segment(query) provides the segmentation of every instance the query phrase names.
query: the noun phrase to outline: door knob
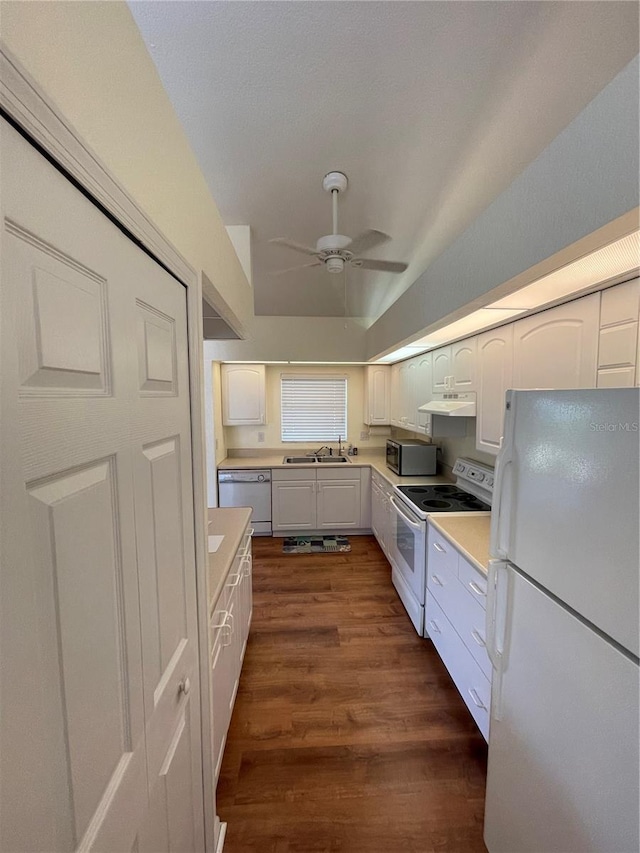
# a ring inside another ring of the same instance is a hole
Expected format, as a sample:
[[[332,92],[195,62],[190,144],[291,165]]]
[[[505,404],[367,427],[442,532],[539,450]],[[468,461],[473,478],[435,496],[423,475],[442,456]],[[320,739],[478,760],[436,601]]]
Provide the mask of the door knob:
[[[191,686],[189,677],[185,677],[179,684],[179,693],[183,693],[185,696],[189,694]]]

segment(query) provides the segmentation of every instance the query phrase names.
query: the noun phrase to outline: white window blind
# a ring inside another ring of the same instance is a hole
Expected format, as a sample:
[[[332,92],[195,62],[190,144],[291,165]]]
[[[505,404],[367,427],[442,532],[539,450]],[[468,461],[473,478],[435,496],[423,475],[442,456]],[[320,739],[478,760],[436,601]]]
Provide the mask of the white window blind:
[[[347,376],[281,374],[281,438],[283,442],[310,441],[337,442],[339,437],[346,440],[347,432]]]

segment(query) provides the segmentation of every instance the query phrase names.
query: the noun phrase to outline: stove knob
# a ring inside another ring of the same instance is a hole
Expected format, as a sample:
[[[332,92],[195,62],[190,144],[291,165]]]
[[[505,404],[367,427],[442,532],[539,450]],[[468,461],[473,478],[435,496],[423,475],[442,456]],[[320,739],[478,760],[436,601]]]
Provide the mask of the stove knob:
[[[265,478],[264,475],[260,474],[257,478],[258,482],[263,482]]]

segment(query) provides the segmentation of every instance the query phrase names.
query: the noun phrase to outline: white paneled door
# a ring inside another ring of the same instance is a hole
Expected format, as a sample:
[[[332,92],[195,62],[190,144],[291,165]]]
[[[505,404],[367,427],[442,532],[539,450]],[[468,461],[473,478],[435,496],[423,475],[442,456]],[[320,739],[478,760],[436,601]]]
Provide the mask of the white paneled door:
[[[196,851],[204,846],[194,544],[185,288],[146,255],[5,122],[1,127],[2,195],[1,365],[2,369],[2,507],[1,618],[0,849],[10,851]]]

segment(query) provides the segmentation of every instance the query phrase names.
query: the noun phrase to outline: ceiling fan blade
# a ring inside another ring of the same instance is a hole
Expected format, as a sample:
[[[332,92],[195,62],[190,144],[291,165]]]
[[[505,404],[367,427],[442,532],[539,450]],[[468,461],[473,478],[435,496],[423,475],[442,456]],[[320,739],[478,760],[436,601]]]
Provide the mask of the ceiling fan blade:
[[[318,253],[315,249],[285,238],[273,238],[268,242],[287,247],[295,251],[301,252],[310,255],[317,255]]]
[[[347,247],[349,251],[355,254],[366,251],[391,239],[389,235],[376,230],[368,230],[353,239],[351,243]]]
[[[310,267],[314,267],[323,265],[321,261],[316,261],[311,263],[292,267],[281,270],[275,271],[268,274],[275,276],[281,275],[292,271],[301,270]]]
[[[383,271],[394,273],[400,273],[405,271],[408,266],[406,263],[372,259],[360,258],[356,258],[351,261],[352,265],[358,268]]]

